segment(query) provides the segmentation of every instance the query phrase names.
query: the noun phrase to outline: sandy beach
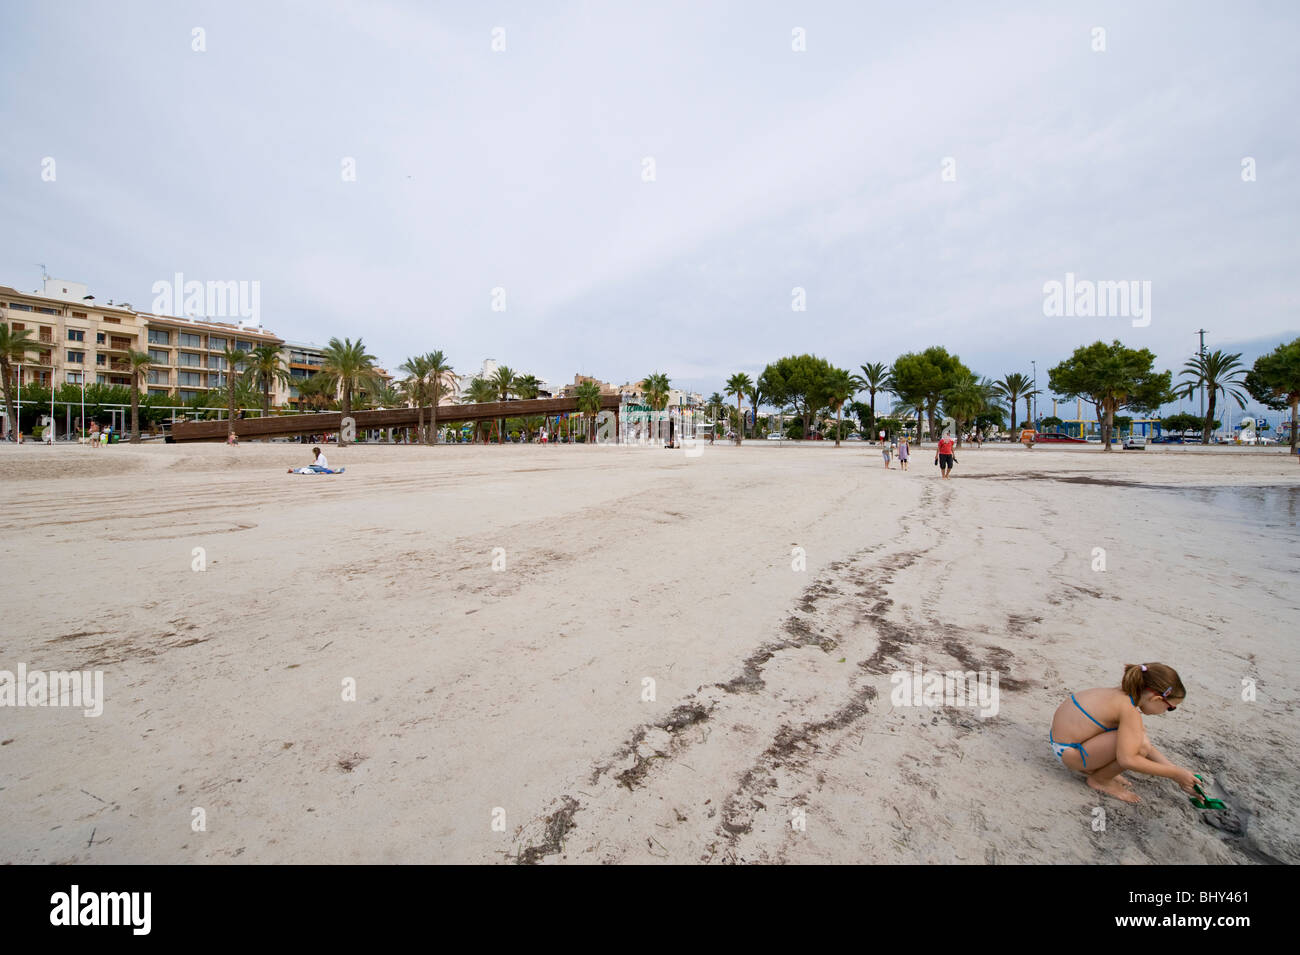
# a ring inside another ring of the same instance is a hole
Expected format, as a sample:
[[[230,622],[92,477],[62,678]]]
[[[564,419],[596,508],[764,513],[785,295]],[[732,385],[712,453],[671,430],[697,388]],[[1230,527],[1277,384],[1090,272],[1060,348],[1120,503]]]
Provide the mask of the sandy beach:
[[[0,707],[0,861],[7,863],[662,863],[1300,863],[1297,693],[1300,530],[1300,467],[1279,450],[963,448],[953,480],[940,481],[931,447],[914,449],[911,471],[885,470],[875,446],[755,443],[709,446],[698,456],[645,448],[360,446],[328,450],[339,477],[286,476],[311,455],[299,444],[0,447],[0,567],[9,597],[0,636],[0,669],[103,671],[103,715],[62,707]],[[1052,712],[1071,690],[1118,684],[1123,664],[1159,660],[1178,668],[1189,694],[1176,713],[1146,720],[1151,740],[1176,762],[1212,774],[1233,798],[1230,814],[1200,813],[1170,781],[1135,776],[1138,806],[1100,796],[1058,763],[1047,743]],[[891,676],[914,668],[998,674],[997,715],[966,706],[895,706]]]

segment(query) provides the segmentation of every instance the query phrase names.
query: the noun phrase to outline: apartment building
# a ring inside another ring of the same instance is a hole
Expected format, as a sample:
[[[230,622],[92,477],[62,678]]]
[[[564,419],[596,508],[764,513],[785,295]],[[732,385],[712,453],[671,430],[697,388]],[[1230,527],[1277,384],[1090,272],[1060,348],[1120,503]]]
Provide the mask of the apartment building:
[[[186,402],[202,394],[206,389],[225,389],[231,371],[224,353],[228,350],[248,352],[265,345],[282,348],[284,341],[266,330],[234,324],[138,313],[143,332],[144,344],[151,360],[146,386],[150,394],[175,392],[180,402]],[[272,400],[281,399],[277,392]]]
[[[27,293],[0,285],[0,317],[15,330],[28,330],[40,349],[30,355],[17,372],[23,384],[59,385],[69,383],[130,384],[129,350],[141,350],[141,325],[129,304],[97,303],[84,284],[56,279],[46,279],[41,293]]]

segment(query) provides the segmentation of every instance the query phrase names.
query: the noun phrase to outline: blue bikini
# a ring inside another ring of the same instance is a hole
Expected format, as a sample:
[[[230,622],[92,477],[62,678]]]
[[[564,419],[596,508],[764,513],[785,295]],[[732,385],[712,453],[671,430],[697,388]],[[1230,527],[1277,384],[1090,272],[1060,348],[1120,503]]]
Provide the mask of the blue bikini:
[[[1055,754],[1063,761],[1063,754],[1066,749],[1078,749],[1086,769],[1087,755],[1081,743],[1059,743],[1055,741],[1049,729],[1049,741]],[[1107,727],[1092,717],[1078,702],[1073,693],[1071,693],[1071,699],[1080,712],[1105,732],[1117,731],[1118,727]],[[1131,696],[1129,701],[1133,702]]]

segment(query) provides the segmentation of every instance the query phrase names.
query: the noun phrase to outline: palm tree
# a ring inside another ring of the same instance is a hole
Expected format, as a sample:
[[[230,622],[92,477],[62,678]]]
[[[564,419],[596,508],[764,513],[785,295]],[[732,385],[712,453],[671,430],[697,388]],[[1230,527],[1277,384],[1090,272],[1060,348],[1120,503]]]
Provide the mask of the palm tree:
[[[0,324],[0,381],[2,379],[7,419],[11,432],[16,435],[19,429],[19,420],[13,393],[13,364],[26,362],[28,352],[39,352],[38,343],[31,339],[31,331],[26,329],[14,331],[8,323]]]
[[[590,414],[590,419],[594,427],[595,417],[600,412],[601,391],[599,385],[591,381],[585,381],[578,385],[573,393],[577,403],[577,410],[586,416]],[[594,441],[594,428],[592,426],[590,437]]]
[[[843,405],[859,390],[859,383],[851,373],[845,369],[833,368],[824,386],[824,393],[830,408],[836,415],[835,446],[840,448],[841,440],[841,414]]]
[[[516,397],[522,400],[529,400],[538,398],[541,381],[531,374],[516,377],[513,390]]]
[[[429,374],[429,359],[427,355],[418,355],[407,359],[403,364],[399,366],[399,370],[407,374],[404,384],[407,395],[415,403],[417,410],[417,439],[423,443],[428,443],[428,434],[425,429],[424,418],[424,400]]]
[[[870,363],[859,366],[862,374],[854,377],[858,391],[869,391],[870,399],[871,418],[874,428],[875,414],[875,397],[878,392],[889,391],[893,384],[891,370],[889,366],[883,363]]]
[[[490,403],[496,400],[497,394],[497,389],[493,381],[476,376],[470,383],[465,394],[465,403]],[[474,423],[476,437],[483,426],[484,422],[480,420]]]
[[[151,358],[147,352],[128,350],[128,359],[131,381],[131,443],[140,443],[138,412],[140,383],[143,376],[147,375],[151,365]]]
[[[1182,373],[1188,380],[1179,384],[1176,393],[1181,397],[1192,398],[1197,388],[1204,387],[1208,396],[1207,415],[1203,424],[1202,445],[1208,445],[1214,419],[1218,393],[1223,392],[1225,396],[1234,398],[1242,409],[1245,405],[1245,397],[1240,389],[1245,387],[1244,377],[1248,370],[1240,364],[1241,353],[1229,354],[1217,351],[1197,356],[1187,362]]]
[[[498,367],[495,374],[490,380],[499,396],[501,402],[507,401],[516,384],[514,371],[507,366],[502,365]],[[498,419],[498,442],[504,442],[504,417]]]
[[[972,372],[943,393],[944,410],[946,414],[954,419],[958,449],[962,446],[962,436],[968,425],[987,409],[993,396],[995,386],[987,380],[980,381]]]
[[[666,374],[655,372],[645,378],[643,385],[643,395],[646,402],[651,408],[653,412],[660,412],[666,407],[670,388],[670,380]],[[655,429],[656,435],[658,431],[657,425]]]
[[[296,380],[296,386],[303,407],[310,410],[321,411],[329,410],[336,400],[336,386],[327,376],[317,373],[306,378]],[[231,398],[232,404],[234,399],[232,392]]]
[[[994,383],[997,395],[1006,399],[1010,410],[1008,427],[1013,433],[1016,428],[1016,419],[1017,415],[1016,406],[1019,398],[1024,395],[1027,399],[1032,396],[1032,379],[1021,373],[1006,374],[1003,379]]]
[[[342,340],[331,338],[326,348],[322,350],[323,362],[319,374],[326,375],[341,389],[341,409],[344,419],[352,415],[352,400],[354,392],[361,390],[374,390],[377,382],[375,365],[376,357],[367,353],[360,337],[355,344],[348,338]],[[341,432],[339,442],[345,444]]]
[[[228,347],[223,354],[226,365],[225,374],[228,419],[228,438],[233,432],[233,423],[235,419],[236,403],[236,388],[241,370],[238,366],[242,365],[248,358],[248,352]]]
[[[258,345],[248,356],[248,366],[245,374],[260,389],[262,396],[262,412],[264,417],[269,416],[272,390],[277,383],[287,383],[291,378],[285,367],[279,349],[273,345]]]
[[[436,445],[438,436],[437,420],[438,408],[444,389],[453,390],[458,382],[458,377],[442,351],[437,350],[424,355],[428,365],[428,381],[431,392],[431,422],[432,441]]]
[[[725,394],[736,396],[737,406],[737,420],[736,443],[741,445],[744,431],[744,422],[741,411],[741,399],[754,384],[748,375],[744,373],[735,373],[726,382]]]

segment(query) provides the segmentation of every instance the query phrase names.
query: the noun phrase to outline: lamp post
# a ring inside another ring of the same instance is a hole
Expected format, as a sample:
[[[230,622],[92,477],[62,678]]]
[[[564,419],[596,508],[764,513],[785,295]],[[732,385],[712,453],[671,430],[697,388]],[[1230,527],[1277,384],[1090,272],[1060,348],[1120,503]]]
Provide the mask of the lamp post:
[[[1032,379],[1033,377],[1032,389],[1034,393],[1032,396],[1032,407],[1033,405],[1032,416],[1036,419],[1037,394],[1036,379],[1036,361],[1031,360],[1031,364],[1033,371]],[[1031,421],[1031,425],[1033,425],[1034,421]],[[1036,425],[1034,425],[1036,431],[1037,430]]]

